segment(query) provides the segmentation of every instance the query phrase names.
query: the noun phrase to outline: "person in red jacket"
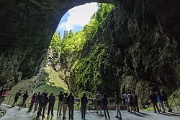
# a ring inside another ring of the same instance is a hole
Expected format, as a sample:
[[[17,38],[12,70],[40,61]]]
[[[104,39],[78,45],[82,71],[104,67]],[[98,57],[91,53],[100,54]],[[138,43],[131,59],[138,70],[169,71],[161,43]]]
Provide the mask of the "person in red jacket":
[[[36,93],[34,93],[31,99],[30,107],[29,108],[28,112],[30,112],[31,111],[36,99]]]
[[[6,89],[4,89],[2,95],[2,103],[5,99],[6,95]]]

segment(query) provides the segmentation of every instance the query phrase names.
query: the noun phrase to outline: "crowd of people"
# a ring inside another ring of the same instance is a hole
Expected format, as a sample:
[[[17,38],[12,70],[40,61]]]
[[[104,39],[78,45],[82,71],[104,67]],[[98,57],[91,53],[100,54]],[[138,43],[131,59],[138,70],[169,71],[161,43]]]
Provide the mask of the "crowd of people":
[[[37,111],[37,120],[41,115],[43,119],[45,116],[46,106],[47,108],[47,116],[54,116],[54,112],[53,112],[56,99],[56,96],[58,97],[57,116],[60,117],[62,116],[62,119],[66,119],[66,111],[69,110],[68,115],[69,119],[73,119],[74,117],[74,103],[75,99],[72,93],[66,93],[61,91],[57,96],[52,93],[49,94],[45,91],[41,93],[34,93],[31,98],[31,101],[29,107],[28,112],[31,112],[34,108],[34,111]],[[114,102],[116,106],[116,114],[115,118],[122,119],[121,111],[121,107],[120,109],[122,102],[126,107],[127,105],[127,111],[133,113],[139,112],[138,102],[138,98],[136,93],[129,90],[127,94],[123,94],[121,98],[118,92],[115,92],[114,97]],[[150,91],[149,99],[153,106],[155,114],[156,112],[161,113],[159,112],[165,113],[165,105],[168,109],[168,112],[172,112],[172,110],[169,105],[168,102],[167,96],[163,89],[161,92],[156,92]],[[108,109],[108,102],[109,102],[106,94],[105,93],[102,95],[98,92],[96,95],[96,110],[97,114],[104,114],[105,119],[110,119],[110,115]],[[21,90],[20,90],[15,94],[14,101],[11,107],[14,107],[18,100],[21,95],[22,99],[22,103],[19,105],[19,109],[20,109],[27,104],[25,104],[29,96],[27,91],[23,94]],[[86,113],[88,101],[88,99],[85,92],[80,99],[81,103],[81,118],[84,119],[86,118]],[[1,95],[1,99],[3,99],[3,96],[6,96],[6,91],[5,89],[1,89],[0,93]]]
[[[165,105],[168,109],[168,112],[172,112],[172,110],[169,105],[168,103],[168,99],[166,93],[165,94],[164,90],[162,90],[159,92],[150,91],[150,95],[149,96],[151,104],[152,103],[155,114],[156,113],[158,112],[159,114],[160,112],[165,113],[165,107],[164,107]]]
[[[34,93],[31,98],[31,101],[29,107],[28,112],[31,112],[33,109],[33,105],[34,107],[34,111],[37,111],[37,117],[35,118],[39,119],[41,115],[43,119],[45,116],[46,107],[48,108],[47,112],[47,116],[54,116],[54,111],[53,113],[55,101],[56,99],[56,95],[55,97],[54,93],[50,93],[49,97],[48,94],[46,91],[41,93]],[[66,113],[68,107],[69,109],[69,119],[73,119],[74,107],[74,101],[75,99],[72,93],[71,93],[68,95],[67,93],[63,93],[61,90],[58,96],[57,94],[58,98],[58,103],[57,116],[61,116],[63,112],[63,119],[66,119]],[[28,97],[29,97],[28,92],[25,92],[23,95],[21,90],[19,90],[15,95],[13,105],[12,103],[12,107],[14,107],[18,100],[21,95],[22,97],[22,102],[19,106],[19,109],[24,106]]]

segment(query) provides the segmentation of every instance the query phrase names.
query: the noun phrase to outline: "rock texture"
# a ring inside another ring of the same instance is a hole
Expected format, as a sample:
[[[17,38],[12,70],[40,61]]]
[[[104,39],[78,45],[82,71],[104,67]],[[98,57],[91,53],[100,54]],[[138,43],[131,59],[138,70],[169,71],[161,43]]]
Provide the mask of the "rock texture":
[[[43,60],[46,55],[47,51],[51,38],[54,33],[59,22],[61,18],[70,8],[87,3],[92,2],[108,2],[112,3],[117,0],[77,0],[18,0],[0,0],[0,58],[0,85],[3,85],[7,83],[12,83],[17,82],[22,79],[30,78],[37,73],[41,64]]]
[[[1,107],[0,108],[0,118],[4,116],[6,114],[6,110]]]
[[[133,90],[140,91],[147,93],[151,87],[158,88],[164,86],[171,89],[179,87],[180,79],[180,36],[179,38],[180,32],[180,10],[179,8],[180,4],[179,0],[101,0],[25,0],[0,0],[0,60],[0,85],[8,84],[7,85],[15,83],[22,79],[29,78],[38,73],[40,67],[44,58],[45,58],[50,41],[61,18],[69,9],[75,6],[90,2],[108,2],[117,5],[117,8],[109,16],[103,26],[99,29],[97,34],[95,37],[93,42],[89,43],[86,47],[95,46],[95,43],[104,44],[105,48],[101,47],[97,50],[97,54],[94,58],[95,60],[99,53],[103,54],[107,54],[102,57],[102,62],[100,65],[101,80],[105,80],[106,81],[101,81],[104,87],[108,91],[109,90],[114,91],[121,87],[122,92],[130,88]],[[109,64],[106,66],[103,60],[107,60]],[[102,92],[106,90],[100,88]],[[87,86],[93,86],[87,83]],[[83,57],[86,57],[86,53]]]
[[[144,98],[148,96],[150,89],[158,90],[164,88],[170,93],[180,87],[180,17],[179,18],[180,12],[179,8],[180,4],[177,0],[133,0],[129,0],[126,4],[122,4],[118,7],[109,15],[104,23],[104,25],[99,28],[97,33],[93,40],[90,40],[87,44],[84,49],[84,53],[81,57],[83,62],[83,68],[75,69],[75,72],[71,74],[80,77],[77,79],[86,80],[89,76],[89,80],[85,83],[77,81],[78,85],[78,90],[84,89],[93,91],[97,89],[102,92],[105,92],[112,95],[114,91],[119,91],[122,93],[127,92],[128,89],[141,93],[140,97]],[[97,80],[96,83],[92,80]],[[98,74],[94,73],[98,71]]]

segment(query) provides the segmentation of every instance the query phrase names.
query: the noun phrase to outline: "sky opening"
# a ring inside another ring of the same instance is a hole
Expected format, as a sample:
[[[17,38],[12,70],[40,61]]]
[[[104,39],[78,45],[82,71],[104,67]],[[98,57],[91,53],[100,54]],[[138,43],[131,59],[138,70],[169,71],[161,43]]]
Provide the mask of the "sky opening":
[[[60,31],[61,37],[62,37],[65,30],[69,31],[72,30],[75,34],[78,30],[79,32],[90,20],[93,14],[98,10],[98,6],[97,3],[89,3],[79,6],[75,7],[71,9],[67,12],[66,13],[61,19],[60,23],[59,23],[57,28],[56,31],[58,34]]]

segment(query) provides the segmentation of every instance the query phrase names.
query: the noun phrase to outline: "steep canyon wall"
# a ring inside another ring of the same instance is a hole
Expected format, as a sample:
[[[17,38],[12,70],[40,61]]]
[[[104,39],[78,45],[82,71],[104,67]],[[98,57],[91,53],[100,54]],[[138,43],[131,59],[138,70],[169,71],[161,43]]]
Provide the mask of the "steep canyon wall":
[[[94,92],[98,90],[101,92],[105,92],[112,95],[115,91],[119,91],[123,93],[128,91],[128,89],[135,91],[141,94],[140,97],[147,97],[151,89],[156,90],[163,89],[161,88],[167,89],[169,93],[173,92],[175,90],[180,87],[180,22],[180,11],[178,8],[180,5],[177,0],[139,0],[133,1],[133,0],[126,4],[121,4],[112,12],[111,12],[102,26],[100,26],[93,40],[89,40],[89,42],[85,45],[84,50],[79,63],[77,64],[77,68],[72,73],[75,77],[77,86],[78,87],[74,89],[83,90],[90,90]],[[85,83],[80,81],[86,81]]]

